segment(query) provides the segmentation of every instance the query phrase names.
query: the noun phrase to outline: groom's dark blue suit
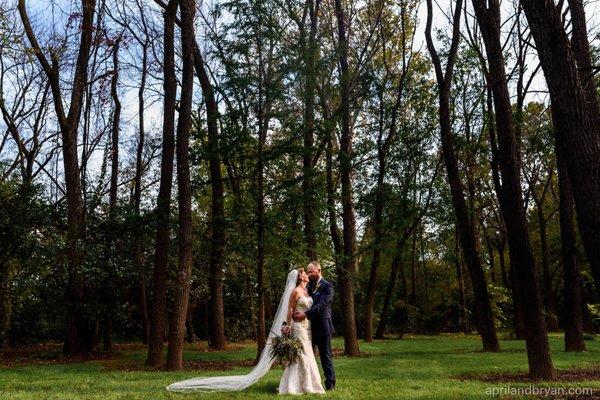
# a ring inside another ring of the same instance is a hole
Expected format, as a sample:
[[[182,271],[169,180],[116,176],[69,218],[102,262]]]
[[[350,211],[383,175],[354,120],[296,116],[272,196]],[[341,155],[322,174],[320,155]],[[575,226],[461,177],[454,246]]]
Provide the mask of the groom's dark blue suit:
[[[334,292],[333,285],[321,277],[318,283],[310,282],[307,288],[309,294],[313,300],[313,306],[304,313],[311,320],[312,343],[318,347],[322,366],[324,371],[326,389],[335,388],[335,373],[333,365],[333,359],[331,347],[331,336],[335,332],[332,321],[331,310]]]

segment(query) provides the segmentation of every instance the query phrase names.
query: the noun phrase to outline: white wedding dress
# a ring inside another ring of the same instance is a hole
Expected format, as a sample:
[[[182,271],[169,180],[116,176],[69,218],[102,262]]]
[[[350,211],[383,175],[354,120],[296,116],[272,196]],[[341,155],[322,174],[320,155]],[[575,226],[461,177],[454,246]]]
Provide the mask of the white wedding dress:
[[[256,365],[250,372],[244,375],[215,376],[211,377],[197,377],[173,383],[167,386],[167,390],[175,392],[203,392],[226,391],[238,391],[243,390],[256,382],[269,371],[274,362],[270,355],[272,340],[281,329],[283,323],[287,317],[289,301],[291,295],[296,286],[298,274],[298,270],[294,269],[288,273],[286,282],[272,325],[266,344]],[[293,334],[300,338],[303,345],[304,353],[298,362],[291,365],[286,368],[279,388],[287,393],[297,392],[324,393],[321,383],[318,369],[311,344],[310,330],[310,322],[306,319],[300,323],[292,323]],[[312,307],[312,298],[304,296],[299,299],[296,309],[304,311]]]
[[[311,337],[310,322],[307,318],[299,322],[292,322],[291,327],[291,335],[301,341],[303,350],[297,360],[290,365],[286,366],[278,388],[279,394],[325,393],[322,385],[318,368],[312,345]],[[308,296],[302,296],[298,299],[295,310],[304,312],[312,306],[313,302],[312,298]]]

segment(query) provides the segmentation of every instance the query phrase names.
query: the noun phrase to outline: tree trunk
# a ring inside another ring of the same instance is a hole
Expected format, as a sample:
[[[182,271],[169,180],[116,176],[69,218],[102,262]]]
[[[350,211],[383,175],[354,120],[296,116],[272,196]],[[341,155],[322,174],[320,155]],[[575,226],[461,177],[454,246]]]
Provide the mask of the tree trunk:
[[[177,143],[176,147],[177,159],[178,204],[179,213],[178,220],[179,225],[178,234],[178,269],[172,316],[170,322],[167,361],[167,370],[181,370],[183,366],[183,350],[185,335],[185,327],[189,297],[193,258],[192,247],[191,187],[189,161],[189,140],[193,94],[194,64],[194,24],[195,4],[194,0],[180,0],[181,20],[182,76],[180,106],[177,127]]]
[[[340,294],[342,298],[342,308],[344,323],[344,353],[349,356],[356,356],[360,353],[358,344],[355,317],[354,294],[354,277],[356,270],[356,242],[355,219],[352,195],[352,160],[353,156],[352,143],[353,134],[351,125],[350,106],[350,73],[348,61],[348,44],[342,0],[335,0],[335,11],[338,29],[338,37],[340,70],[341,132],[339,157],[341,186],[342,186],[343,256],[340,280]]]
[[[578,226],[581,234],[582,240],[596,285],[596,291],[600,294],[600,144],[597,117],[599,115],[597,107],[589,101],[582,86],[582,80],[577,70],[576,60],[563,25],[561,13],[553,2],[542,0],[520,0],[526,15],[548,86],[552,107],[553,120],[555,124],[556,145],[565,157],[569,179],[572,185]]]
[[[542,263],[542,274],[544,285],[546,321],[548,331],[553,332],[558,332],[558,321],[556,312],[555,299],[552,286],[552,280],[549,268],[549,260],[547,238],[547,227],[543,209],[544,204],[541,200],[536,202],[537,213],[540,232]]]
[[[574,224],[573,201],[572,190],[566,170],[565,160],[561,156],[559,148],[556,154],[559,186],[560,228],[561,236],[564,285],[565,313],[564,317],[565,329],[565,351],[585,351],[585,344],[583,338],[582,305],[581,286],[581,278],[579,266],[577,260],[576,237]]]
[[[483,0],[472,0],[484,41],[489,67],[489,83],[492,89],[495,112],[495,120],[498,137],[498,163],[502,180],[501,188],[503,193],[500,206],[507,233],[511,266],[514,270],[523,307],[527,333],[526,338],[530,377],[534,379],[550,379],[555,375],[551,357],[533,255],[529,237],[521,187],[519,144],[515,137],[510,99],[504,66],[504,60],[500,38],[500,13],[499,2],[492,2],[488,7]]]
[[[431,0],[427,0],[428,16],[427,21],[426,36],[428,48],[434,63],[439,93],[439,118],[443,157],[446,168],[457,225],[463,254],[472,283],[474,298],[474,309],[479,333],[482,339],[484,351],[500,352],[500,346],[496,334],[485,276],[478,253],[475,235],[465,199],[463,187],[459,174],[458,165],[454,149],[450,110],[450,90],[452,79],[454,61],[456,56],[459,40],[459,28],[462,0],[457,1],[454,19],[452,42],[444,76],[440,60],[431,38],[432,10]]]
[[[177,83],[175,74],[174,51],[174,31],[178,0],[170,0],[164,14],[164,90],[163,135],[160,187],[157,202],[157,221],[153,278],[153,293],[148,354],[146,365],[161,366],[163,361],[163,345],[166,327],[167,313],[166,307],[167,295],[167,285],[168,253],[170,242],[170,210],[175,140],[174,136]]]
[[[219,145],[218,117],[218,109],[211,83],[204,64],[204,60],[196,43],[194,60],[196,72],[201,86],[207,114],[208,148],[209,166],[212,192],[211,197],[211,229],[212,233],[209,263],[209,276],[210,298],[209,306],[211,323],[208,327],[209,343],[212,349],[225,349],[225,341],[224,301],[223,288],[223,263],[225,240],[225,230],[224,195],[223,179],[221,171],[221,155]]]
[[[402,257],[402,253],[404,246],[404,241],[399,241],[396,246],[396,250],[390,268],[390,275],[384,298],[383,306],[375,335],[375,339],[383,339],[387,326],[388,316],[394,292],[398,269],[402,267],[401,263]],[[406,297],[406,292],[402,294]]]
[[[63,161],[66,186],[68,236],[66,253],[67,257],[67,283],[66,287],[67,321],[66,333],[63,349],[63,354],[74,354],[91,351],[89,322],[85,312],[85,279],[81,271],[85,256],[83,245],[85,238],[85,223],[81,184],[79,177],[79,164],[77,152],[77,137],[83,98],[88,76],[88,63],[92,41],[94,16],[96,5],[94,0],[82,0],[82,19],[80,39],[72,87],[70,93],[70,103],[68,113],[64,109],[59,73],[60,64],[53,59],[50,65],[40,46],[30,24],[24,0],[19,0],[18,9],[26,34],[36,56],[50,82],[56,112],[62,136]]]
[[[501,272],[502,283],[505,288],[509,288],[510,286],[506,271],[506,266],[504,250],[505,250],[506,240],[503,236],[501,242],[497,247],[498,253],[499,264]]]
[[[463,271],[460,254],[458,228],[456,228],[455,241],[455,263],[457,274],[457,279],[459,286],[459,304],[460,310],[459,317],[460,319],[459,324],[462,331],[466,334],[470,333],[470,331],[466,313],[467,308],[466,303],[466,291],[464,282]]]
[[[313,162],[314,152],[314,126],[316,78],[316,64],[319,57],[319,53],[317,31],[320,4],[322,0],[307,0],[310,23],[308,46],[302,46],[305,72],[304,97],[304,125],[303,144],[304,148],[303,155],[303,178],[302,183],[304,215],[304,230],[306,246],[306,254],[309,261],[317,259],[316,221],[314,176],[315,174]]]
[[[119,145],[120,119],[122,106],[118,94],[119,64],[119,49],[122,38],[120,35],[115,42],[113,50],[113,74],[111,82],[111,95],[114,105],[112,119],[111,142],[111,175],[109,195],[109,210],[110,228],[114,223],[117,198],[119,163]],[[112,326],[113,314],[115,306],[115,299],[109,284],[109,279],[105,279],[102,284],[106,307],[103,324],[103,336],[104,350],[111,353],[113,349],[112,334]],[[112,275],[114,262],[114,248],[113,237],[110,232],[106,232],[107,238],[107,250],[105,267],[107,268],[109,277]]]

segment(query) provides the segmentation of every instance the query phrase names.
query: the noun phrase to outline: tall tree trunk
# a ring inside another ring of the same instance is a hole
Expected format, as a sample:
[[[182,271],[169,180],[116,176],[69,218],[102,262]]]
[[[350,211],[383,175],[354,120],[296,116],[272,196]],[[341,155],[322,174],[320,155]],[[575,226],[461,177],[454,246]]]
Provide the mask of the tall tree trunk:
[[[449,185],[464,258],[472,282],[474,298],[474,309],[479,333],[482,339],[484,351],[499,351],[500,347],[497,337],[494,324],[486,279],[477,250],[477,246],[475,234],[465,199],[463,185],[460,179],[457,160],[454,149],[450,110],[450,90],[452,79],[453,69],[459,42],[459,28],[462,0],[457,1],[455,10],[452,41],[445,72],[443,72],[440,60],[431,37],[431,29],[433,13],[431,0],[427,0],[427,7],[428,11],[426,33],[427,45],[434,64],[439,93],[439,118],[443,157],[446,168]]]
[[[335,191],[333,171],[333,138],[334,132],[331,131],[326,133],[328,134],[326,152],[326,176],[327,198],[327,204],[330,233],[332,240],[336,265],[340,264],[343,252],[339,228],[337,222],[337,216],[335,202]]]
[[[302,189],[303,193],[304,219],[304,230],[306,246],[306,254],[309,261],[317,260],[316,219],[315,206],[314,167],[313,163],[314,151],[314,132],[316,76],[316,64],[319,57],[319,53],[317,31],[319,12],[321,0],[307,0],[310,23],[308,46],[303,46],[304,54],[303,53],[305,71],[304,98],[303,171]]]
[[[547,239],[547,225],[543,209],[544,203],[541,198],[536,204],[539,228],[540,228],[541,253],[542,257],[542,276],[544,284],[544,294],[545,302],[546,322],[548,331],[553,332],[558,331],[558,321],[556,312],[555,299],[553,291],[551,274],[550,273],[548,248]]]
[[[498,136],[498,163],[502,180],[501,189],[503,193],[500,206],[507,233],[511,266],[514,270],[522,303],[526,326],[526,343],[529,365],[529,374],[534,379],[551,379],[554,374],[539,288],[532,249],[530,243],[521,187],[519,144],[515,136],[512,111],[504,66],[504,60],[500,38],[500,9],[499,2],[495,0],[488,4],[482,0],[472,0],[485,45],[489,68],[489,82],[493,95],[496,127]]]
[[[144,92],[146,84],[147,70],[147,61],[148,43],[144,42],[142,50],[141,81],[138,93],[138,104],[139,132],[136,156],[136,166],[134,184],[133,202],[136,219],[139,221],[140,216],[141,198],[141,192],[143,172],[143,153],[145,141],[145,134],[144,117],[145,105]],[[142,317],[142,339],[144,344],[148,343],[148,340],[150,328],[146,298],[146,278],[144,268],[144,259],[142,249],[142,233],[140,229],[134,228],[133,257],[133,261],[137,275],[138,297],[140,314]]]
[[[486,98],[487,108],[487,119],[489,139],[492,157],[490,163],[492,171],[493,183],[500,207],[508,208],[504,205],[505,199],[505,194],[501,185],[499,169],[500,157],[497,143],[493,108],[492,91],[490,85],[488,85]],[[517,284],[515,270],[511,264],[508,273],[508,280],[512,293],[513,311],[515,335],[517,339],[524,339],[526,333],[523,309],[519,292],[519,288]],[[501,229],[501,237],[499,241],[499,253],[501,266],[505,265],[504,251],[506,244],[506,226],[503,213],[499,217],[499,221],[503,229]]]
[[[67,323],[63,354],[75,354],[91,350],[90,330],[85,311],[85,279],[81,271],[85,256],[82,246],[85,236],[84,206],[82,196],[81,182],[79,178],[79,164],[77,152],[77,136],[82,106],[82,102],[88,76],[88,63],[92,41],[94,15],[96,7],[95,0],[82,0],[82,21],[80,39],[72,87],[70,93],[70,103],[68,113],[65,112],[60,84],[60,63],[55,61],[56,55],[52,55],[52,64],[48,61],[38,42],[29,20],[24,0],[19,0],[18,9],[26,34],[36,56],[50,82],[56,113],[61,131],[65,179],[66,183],[68,239],[67,244],[67,284],[66,289]]]
[[[257,169],[257,196],[256,200],[257,206],[257,261],[256,268],[258,303],[257,334],[257,348],[256,361],[258,361],[265,346],[267,337],[266,328],[265,292],[264,279],[265,241],[265,207],[264,184],[264,164],[265,162],[264,151],[268,126],[266,91],[269,89],[266,80],[266,71],[263,44],[261,33],[257,35],[258,71],[259,75],[258,82],[258,103],[257,112],[258,134]]]
[[[398,273],[398,269],[403,267],[401,266],[402,259],[402,253],[405,242],[402,240],[397,242],[395,253],[390,268],[390,275],[384,298],[383,306],[375,335],[375,339],[383,339],[387,326],[389,312],[391,305]],[[401,296],[406,297],[406,291]]]
[[[194,60],[196,72],[199,80],[207,113],[208,147],[209,164],[211,183],[211,229],[212,235],[209,262],[209,284],[210,290],[209,315],[211,323],[208,327],[209,343],[212,349],[225,349],[225,341],[224,301],[223,288],[223,263],[225,239],[224,189],[221,168],[221,155],[219,146],[218,109],[211,83],[204,64],[204,60],[196,43]]]
[[[529,24],[549,90],[552,107],[553,120],[555,124],[556,145],[565,157],[569,179],[572,185],[578,226],[596,285],[596,291],[600,294],[600,147],[598,119],[598,107],[591,103],[585,93],[580,75],[577,70],[576,60],[563,25],[561,13],[554,3],[543,0],[520,0]]]
[[[459,286],[459,304],[460,310],[459,317],[460,319],[459,324],[462,331],[467,335],[470,331],[466,313],[467,309],[466,302],[466,292],[463,274],[463,269],[460,256],[459,237],[458,228],[456,228],[455,238],[455,263],[457,274],[457,279]]]
[[[565,351],[585,351],[585,345],[583,337],[581,279],[579,265],[577,261],[576,236],[574,224],[573,199],[572,190],[566,170],[565,160],[563,158],[559,148],[556,154],[559,185],[560,228],[561,236],[564,285],[565,312],[564,316],[565,328]]]
[[[381,145],[381,140],[379,140],[379,148],[378,155],[379,163],[376,193],[374,217],[373,223],[374,229],[374,246],[371,264],[371,267],[365,302],[365,314],[364,325],[365,329],[364,338],[366,342],[371,342],[373,338],[373,310],[375,301],[377,278],[381,256],[381,242],[383,231],[383,214],[384,192],[385,160],[385,155],[382,150]]]
[[[113,226],[115,219],[115,212],[117,201],[118,178],[119,166],[119,143],[120,119],[122,106],[118,94],[119,64],[119,49],[122,38],[120,35],[115,42],[113,50],[113,74],[111,82],[111,96],[114,104],[114,108],[112,118],[111,143],[111,175],[109,195],[109,217],[111,224],[108,226]],[[106,305],[107,309],[104,317],[103,326],[103,336],[104,350],[111,353],[113,349],[112,334],[112,330],[113,314],[115,306],[115,300],[110,289],[108,279],[105,279],[103,283],[103,293],[105,297]],[[106,267],[109,271],[108,276],[112,275],[114,262],[114,245],[111,233],[107,232],[107,259]]]
[[[344,351],[347,356],[356,356],[360,353],[358,344],[355,317],[354,294],[354,277],[356,270],[356,240],[355,219],[352,195],[352,161],[353,155],[352,144],[353,134],[351,125],[350,104],[350,73],[348,61],[348,44],[345,15],[341,0],[335,0],[335,12],[337,21],[340,71],[341,131],[339,159],[341,184],[342,185],[343,253],[342,268],[340,277],[343,315],[344,323]]]
[[[150,323],[150,332],[148,354],[146,364],[153,366],[161,366],[163,361],[163,345],[167,314],[166,306],[167,298],[167,283],[168,253],[170,242],[170,211],[175,140],[174,136],[177,83],[175,73],[174,50],[174,31],[178,0],[170,0],[164,14],[164,85],[163,140],[162,147],[161,170],[160,184],[157,202],[157,222],[154,261],[152,311]]]
[[[189,162],[189,137],[191,126],[191,117],[193,94],[194,64],[194,28],[195,0],[180,0],[181,20],[182,72],[181,94],[177,128],[177,143],[176,147],[177,161],[178,205],[179,214],[178,219],[179,226],[178,233],[178,267],[173,309],[169,330],[169,341],[167,357],[167,370],[181,370],[183,366],[183,350],[185,335],[185,326],[189,299],[191,276],[193,260],[192,247],[191,185]]]
[[[568,0],[568,4],[571,16],[572,31],[571,38],[571,44],[573,55],[577,65],[582,86],[587,104],[593,120],[593,126],[598,127],[600,122],[600,105],[597,92],[596,84],[594,80],[594,65],[592,64],[585,11],[583,1],[581,0]]]
[[[503,236],[501,240],[497,247],[499,264],[501,272],[502,283],[505,288],[507,288],[510,286],[507,275],[506,269],[505,254],[504,254],[506,238],[505,240]]]

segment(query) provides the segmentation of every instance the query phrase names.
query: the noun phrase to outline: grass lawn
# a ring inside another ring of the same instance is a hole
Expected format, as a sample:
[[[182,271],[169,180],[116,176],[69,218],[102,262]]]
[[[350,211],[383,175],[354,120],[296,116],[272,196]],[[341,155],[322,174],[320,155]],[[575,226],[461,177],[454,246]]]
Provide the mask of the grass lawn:
[[[337,390],[324,396],[310,395],[302,398],[358,399],[490,399],[489,388],[506,388],[508,384],[456,379],[457,375],[467,373],[517,372],[527,371],[527,361],[523,341],[502,341],[503,352],[496,354],[482,353],[479,338],[475,336],[407,336],[401,340],[386,340],[360,344],[361,351],[369,354],[358,358],[336,357],[334,361],[337,375]],[[276,389],[283,370],[279,367],[273,369],[256,384],[241,392],[209,393],[174,393],[166,391],[165,387],[172,382],[199,376],[243,374],[250,370],[247,366],[225,370],[171,372],[115,369],[118,363],[133,365],[142,363],[145,358],[145,350],[139,347],[120,350],[119,359],[60,364],[0,366],[0,399],[99,399],[103,400],[124,399],[258,399],[277,398]],[[588,351],[580,354],[563,352],[562,335],[551,335],[554,365],[558,369],[600,367],[600,339],[585,341]],[[185,360],[209,360],[217,362],[253,359],[255,353],[254,346],[250,343],[224,352],[207,352],[190,346],[186,349]],[[593,387],[595,395],[600,397],[600,380],[579,382],[558,381],[535,385],[549,387]],[[343,339],[335,338],[333,348],[343,348]],[[530,383],[509,383],[512,388],[530,386]]]

